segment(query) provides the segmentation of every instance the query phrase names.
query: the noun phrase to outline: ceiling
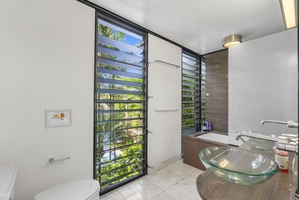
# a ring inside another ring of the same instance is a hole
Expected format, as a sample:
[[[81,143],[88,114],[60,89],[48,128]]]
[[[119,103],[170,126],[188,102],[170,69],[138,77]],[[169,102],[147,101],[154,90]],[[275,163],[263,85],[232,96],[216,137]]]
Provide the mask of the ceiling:
[[[173,41],[185,47],[202,55],[208,53],[223,49],[222,44],[222,39],[226,36],[233,34],[240,34],[243,38],[243,42],[275,33],[285,30],[282,17],[279,0],[183,0],[93,0],[89,1],[117,14],[147,29]]]

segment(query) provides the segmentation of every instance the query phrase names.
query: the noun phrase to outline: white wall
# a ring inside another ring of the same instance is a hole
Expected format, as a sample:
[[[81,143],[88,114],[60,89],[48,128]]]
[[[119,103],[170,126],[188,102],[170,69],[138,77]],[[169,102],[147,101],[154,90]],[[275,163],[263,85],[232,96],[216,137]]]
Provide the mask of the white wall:
[[[149,65],[148,72],[148,95],[154,97],[148,101],[148,129],[154,133],[148,135],[148,162],[150,166],[154,166],[177,156],[181,155],[181,68],[159,63],[154,63]],[[181,56],[182,52],[181,48],[149,34],[148,43],[148,58],[149,62],[156,60],[159,60],[171,63],[176,65],[181,66]],[[179,109],[176,111],[157,112],[156,109]]]
[[[88,7],[74,0],[20,0],[16,1],[0,0],[0,7],[0,90],[0,166],[12,163],[18,164],[18,170],[16,187],[18,200],[32,200],[35,194],[53,185],[70,180],[93,177],[93,91],[94,61],[94,27],[95,11]],[[73,113],[72,118],[73,122],[72,126],[57,128],[45,128],[45,109],[72,109]],[[54,165],[48,165],[48,159],[53,156],[57,158],[71,156],[70,160]]]
[[[290,129],[283,125],[271,124],[261,125],[261,121],[267,119],[285,121],[292,120],[297,121],[297,91],[298,93],[297,82],[297,28],[249,41],[229,48],[229,144],[240,144],[235,139],[236,131],[241,130],[263,131],[270,134],[293,133],[297,133],[296,129]]]

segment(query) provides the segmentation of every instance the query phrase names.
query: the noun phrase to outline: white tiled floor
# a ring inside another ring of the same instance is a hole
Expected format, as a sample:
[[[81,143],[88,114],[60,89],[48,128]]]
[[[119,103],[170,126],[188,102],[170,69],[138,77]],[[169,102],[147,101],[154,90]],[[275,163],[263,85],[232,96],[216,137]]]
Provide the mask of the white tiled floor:
[[[183,163],[182,160],[180,160],[168,166],[141,178],[115,190],[104,195],[99,198],[102,200],[201,200],[201,199],[197,192],[196,187],[196,179],[202,171],[198,169]]]

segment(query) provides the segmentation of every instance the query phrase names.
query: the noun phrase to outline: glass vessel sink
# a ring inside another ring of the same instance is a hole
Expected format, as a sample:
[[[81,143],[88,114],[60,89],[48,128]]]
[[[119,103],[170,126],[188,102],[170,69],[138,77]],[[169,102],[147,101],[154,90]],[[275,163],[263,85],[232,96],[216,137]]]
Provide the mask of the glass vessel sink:
[[[203,164],[208,168],[216,175],[221,178],[234,183],[245,185],[250,185],[260,183],[266,181],[272,177],[278,170],[278,166],[275,161],[266,156],[262,154],[237,148],[229,147],[211,147],[203,149],[199,154],[199,157]]]
[[[265,151],[270,151],[274,150],[277,145],[276,142],[281,142],[279,141],[286,142],[284,141],[283,141],[274,135],[270,135],[270,136],[265,133],[261,133],[249,131],[238,131],[236,136],[236,140],[238,140],[240,139],[252,149],[254,150]]]

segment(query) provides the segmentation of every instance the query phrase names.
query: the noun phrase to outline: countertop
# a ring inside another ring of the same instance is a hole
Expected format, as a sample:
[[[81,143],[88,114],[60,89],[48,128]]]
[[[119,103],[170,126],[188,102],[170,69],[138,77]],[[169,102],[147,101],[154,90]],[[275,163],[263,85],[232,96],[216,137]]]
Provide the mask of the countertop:
[[[238,185],[234,183],[230,183],[220,178],[215,175],[208,169],[204,172],[198,176],[196,183],[197,187],[197,191],[203,200],[287,200],[294,199],[294,193],[296,189],[297,185],[297,179],[298,163],[296,158],[295,169],[294,175],[291,170],[287,173],[282,172],[278,172],[269,180],[263,183],[248,186],[242,185]],[[290,152],[289,161],[289,170],[291,168],[293,159],[296,153]],[[274,151],[272,152],[264,153],[274,160]],[[238,148],[246,149],[250,149],[245,144]]]

